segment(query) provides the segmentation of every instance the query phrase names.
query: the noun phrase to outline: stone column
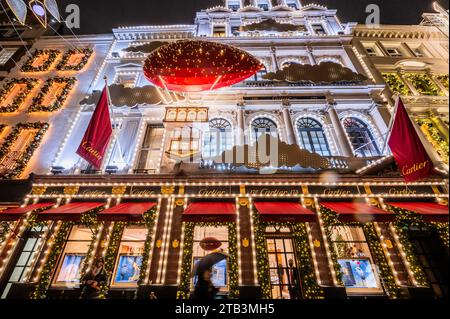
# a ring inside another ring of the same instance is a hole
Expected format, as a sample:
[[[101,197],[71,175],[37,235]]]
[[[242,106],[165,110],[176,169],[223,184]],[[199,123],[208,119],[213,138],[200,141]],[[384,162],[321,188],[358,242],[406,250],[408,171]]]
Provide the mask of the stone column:
[[[239,102],[237,105],[237,118],[236,139],[236,145],[241,146],[245,145],[245,102]]]
[[[285,126],[286,129],[287,143],[291,145],[297,144],[295,133],[295,130],[292,121],[290,112],[290,108],[291,104],[288,100],[283,100],[282,105],[282,113]]]
[[[329,114],[331,122],[334,128],[341,155],[347,157],[353,157],[354,155],[352,145],[351,145],[344,127],[340,119],[337,111],[335,107],[335,103],[329,103],[328,106],[327,113]]]
[[[311,45],[308,44],[306,48],[306,49],[308,56],[311,65],[317,65],[317,62],[315,58],[313,53],[313,49]]]

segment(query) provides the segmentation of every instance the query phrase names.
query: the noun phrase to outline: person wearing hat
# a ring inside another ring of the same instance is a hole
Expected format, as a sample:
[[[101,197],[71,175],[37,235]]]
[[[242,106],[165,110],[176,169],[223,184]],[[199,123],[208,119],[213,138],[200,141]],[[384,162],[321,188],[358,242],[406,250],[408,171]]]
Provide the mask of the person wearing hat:
[[[104,259],[98,259],[95,263],[91,270],[86,273],[81,279],[82,289],[81,295],[80,299],[98,299],[100,294],[101,288],[107,281],[107,276],[106,272],[104,268]]]

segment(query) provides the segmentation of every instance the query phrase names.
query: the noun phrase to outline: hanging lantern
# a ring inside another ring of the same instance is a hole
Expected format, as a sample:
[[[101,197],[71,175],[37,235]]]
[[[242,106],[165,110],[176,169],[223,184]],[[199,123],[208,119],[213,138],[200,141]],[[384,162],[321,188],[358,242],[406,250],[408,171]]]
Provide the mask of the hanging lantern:
[[[199,92],[218,89],[238,83],[252,76],[263,67],[259,60],[246,52],[234,47],[212,42],[193,40],[186,40],[172,43],[161,47],[151,53],[144,64],[144,73],[147,79],[157,86],[171,91],[188,92]]]
[[[200,242],[200,246],[203,250],[208,251],[213,251],[221,247],[222,245],[222,244],[218,239],[210,237],[206,238],[205,238]]]

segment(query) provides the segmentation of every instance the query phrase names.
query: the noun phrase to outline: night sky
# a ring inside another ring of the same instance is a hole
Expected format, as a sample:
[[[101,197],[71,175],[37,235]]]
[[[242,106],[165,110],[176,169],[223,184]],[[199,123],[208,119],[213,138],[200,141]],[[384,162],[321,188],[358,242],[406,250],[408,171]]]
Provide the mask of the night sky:
[[[176,24],[193,24],[196,12],[222,3],[222,0],[122,0],[115,1],[109,0],[60,0],[60,9],[63,16],[67,4],[75,3],[79,5],[81,10],[81,29],[76,32],[81,34],[96,33],[111,33],[112,28],[120,26],[145,25]],[[374,3],[380,5],[382,24],[416,24],[420,22],[422,13],[427,12],[433,12],[432,7],[433,0],[303,0],[302,4],[317,3],[338,10],[338,15],[342,22],[364,22],[366,17],[365,9],[368,4]],[[438,0],[445,8],[449,8],[449,0]]]

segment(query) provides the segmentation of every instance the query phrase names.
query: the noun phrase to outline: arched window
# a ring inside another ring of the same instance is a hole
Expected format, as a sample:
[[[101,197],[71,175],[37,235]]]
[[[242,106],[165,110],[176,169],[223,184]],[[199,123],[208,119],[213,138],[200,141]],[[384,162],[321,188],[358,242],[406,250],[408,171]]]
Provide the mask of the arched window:
[[[209,131],[206,131],[205,134],[203,146],[203,157],[206,159],[215,157],[221,155],[225,151],[231,149],[233,146],[233,141],[232,126],[230,122],[225,119],[219,118],[213,119],[209,122]]]
[[[252,131],[253,141],[257,141],[260,137],[266,134],[268,134],[276,138],[278,138],[278,129],[276,124],[273,120],[266,118],[257,118],[259,119],[255,119],[252,123]]]
[[[303,147],[310,152],[317,153],[323,156],[331,156],[330,148],[325,135],[322,125],[317,121],[311,118],[301,118],[297,123],[297,127],[299,136],[302,142]]]
[[[346,118],[344,121],[344,126],[346,130],[351,142],[356,155],[359,157],[373,157],[380,156],[380,152],[375,140],[372,134],[367,125],[360,120],[356,118]]]

